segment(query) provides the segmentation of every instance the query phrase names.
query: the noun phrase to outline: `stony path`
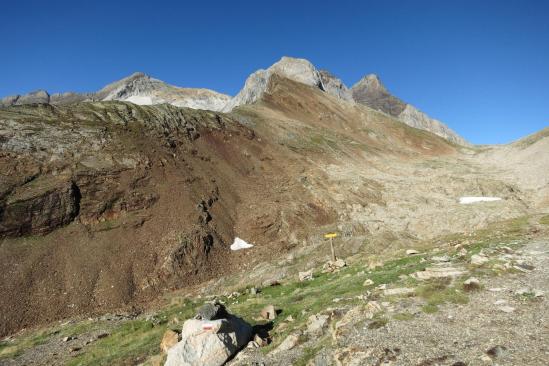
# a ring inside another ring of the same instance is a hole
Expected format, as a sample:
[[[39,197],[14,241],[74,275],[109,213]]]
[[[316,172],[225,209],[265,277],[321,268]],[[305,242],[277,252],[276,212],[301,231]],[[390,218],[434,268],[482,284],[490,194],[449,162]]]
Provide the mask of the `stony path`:
[[[511,253],[492,252],[486,253],[490,259],[498,258],[511,263],[522,262],[532,270],[524,269],[494,277],[480,277],[482,289],[470,293],[470,301],[464,305],[452,304],[440,306],[438,313],[428,314],[421,310],[421,300],[416,297],[403,298],[394,303],[380,302],[387,317],[392,318],[395,313],[405,312],[411,315],[409,319],[397,321],[392,320],[377,329],[370,329],[369,322],[360,321],[360,314],[347,332],[335,332],[333,324],[325,332],[324,341],[319,347],[319,337],[285,351],[263,355],[260,351],[247,349],[230,364],[237,365],[289,365],[303,358],[304,351],[313,348],[316,355],[307,361],[306,365],[416,365],[421,366],[450,365],[455,366],[470,365],[549,365],[549,308],[546,296],[549,292],[549,240],[536,240]]]

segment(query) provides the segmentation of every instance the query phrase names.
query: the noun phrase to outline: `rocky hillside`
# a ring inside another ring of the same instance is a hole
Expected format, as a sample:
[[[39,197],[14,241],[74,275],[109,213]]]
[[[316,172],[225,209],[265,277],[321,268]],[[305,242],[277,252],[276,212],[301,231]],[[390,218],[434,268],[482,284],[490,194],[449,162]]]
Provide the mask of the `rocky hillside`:
[[[489,151],[460,146],[425,130],[410,127],[391,114],[348,99],[351,92],[336,77],[317,70],[305,60],[283,59],[272,67],[252,75],[241,92],[232,101],[231,113],[183,108],[169,104],[141,105],[126,101],[76,101],[66,104],[33,103],[0,108],[0,265],[2,269],[0,287],[0,334],[10,334],[20,329],[67,318],[114,311],[139,312],[170,290],[190,291],[202,283],[245,273],[246,279],[263,277],[271,264],[295,253],[307,253],[303,260],[315,266],[325,259],[311,250],[322,247],[324,232],[336,230],[346,241],[341,255],[393,252],[406,245],[456,233],[466,234],[495,222],[521,216],[543,208],[544,170],[530,173],[536,177],[527,186],[509,170]],[[132,98],[161,89],[155,80],[139,74],[94,94],[104,99]],[[531,151],[547,156],[543,135],[524,144],[508,146],[509,151]],[[500,200],[470,205],[460,204],[460,197],[489,196]],[[251,249],[234,251],[229,248],[237,236],[254,245]]]

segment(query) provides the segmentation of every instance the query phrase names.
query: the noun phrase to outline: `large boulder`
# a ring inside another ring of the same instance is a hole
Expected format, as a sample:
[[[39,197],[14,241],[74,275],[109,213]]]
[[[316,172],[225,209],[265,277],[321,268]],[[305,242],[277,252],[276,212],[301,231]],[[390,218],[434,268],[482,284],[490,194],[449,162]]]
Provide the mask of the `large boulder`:
[[[252,337],[252,327],[242,319],[228,313],[226,318],[213,320],[191,319],[185,322],[182,329],[181,340],[173,347],[169,349],[165,366],[218,366],[222,365],[231,357],[248,343]]]

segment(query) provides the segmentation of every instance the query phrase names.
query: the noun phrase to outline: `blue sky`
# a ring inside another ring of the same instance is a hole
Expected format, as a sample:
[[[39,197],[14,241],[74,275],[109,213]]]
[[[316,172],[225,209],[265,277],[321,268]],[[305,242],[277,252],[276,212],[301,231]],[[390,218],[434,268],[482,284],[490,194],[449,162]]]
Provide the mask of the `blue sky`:
[[[40,88],[53,92],[70,91],[94,91],[111,82],[139,70],[177,86],[205,87],[233,95],[241,88],[247,76],[256,69],[267,67],[284,55],[307,58],[319,68],[330,70],[350,86],[367,73],[377,73],[392,93],[443,121],[473,143],[505,143],[549,126],[549,1],[341,1],[162,1],[29,1],[3,3],[0,13],[0,31],[2,35],[2,51],[0,59],[0,96],[25,93]]]

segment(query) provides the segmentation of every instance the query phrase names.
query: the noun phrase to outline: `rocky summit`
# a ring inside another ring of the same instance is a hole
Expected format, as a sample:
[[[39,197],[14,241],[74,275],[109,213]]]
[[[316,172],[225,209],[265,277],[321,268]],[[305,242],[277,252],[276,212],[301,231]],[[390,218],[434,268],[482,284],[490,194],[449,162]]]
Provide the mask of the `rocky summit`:
[[[234,98],[207,89],[179,88],[139,72],[94,92],[52,94],[42,91],[2,99],[0,110],[0,319],[0,365],[110,364],[226,365],[546,365],[547,357],[549,198],[549,133],[546,129],[507,145],[473,146],[438,121],[389,93],[377,76],[369,74],[350,88],[329,71],[320,71],[308,60],[286,57],[250,75]]]

